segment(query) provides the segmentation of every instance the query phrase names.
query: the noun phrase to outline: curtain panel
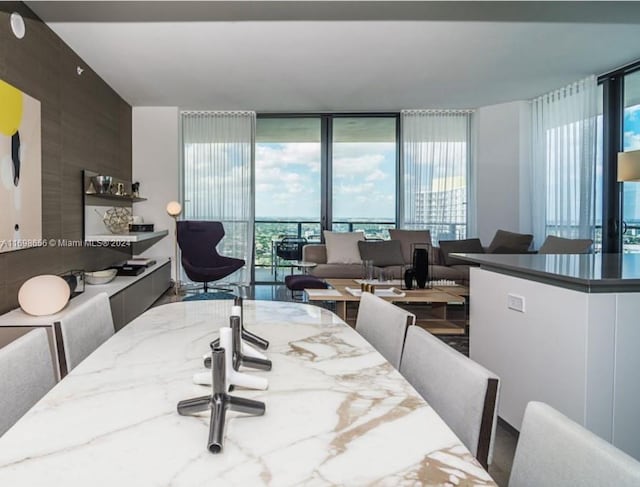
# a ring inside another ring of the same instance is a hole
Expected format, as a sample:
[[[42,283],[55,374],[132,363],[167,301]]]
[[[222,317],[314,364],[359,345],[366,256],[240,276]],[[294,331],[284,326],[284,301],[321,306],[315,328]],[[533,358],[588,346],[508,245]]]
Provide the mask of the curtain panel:
[[[440,240],[465,239],[468,232],[468,203],[471,199],[472,188],[469,180],[471,145],[471,124],[472,110],[402,110],[401,115],[402,152],[400,174],[401,181],[400,212],[400,227],[410,229],[429,229],[435,245]]]
[[[253,254],[255,209],[254,204],[255,138],[256,112],[230,112],[181,112],[183,159],[183,185],[184,219],[221,221],[226,233],[217,250],[223,255],[244,259],[247,265],[228,278],[228,282],[250,283]]]
[[[597,81],[594,75],[557,90],[546,94],[531,101],[531,192],[532,198],[531,205],[534,245],[540,247],[547,235],[569,238],[595,238],[595,188],[597,105]]]

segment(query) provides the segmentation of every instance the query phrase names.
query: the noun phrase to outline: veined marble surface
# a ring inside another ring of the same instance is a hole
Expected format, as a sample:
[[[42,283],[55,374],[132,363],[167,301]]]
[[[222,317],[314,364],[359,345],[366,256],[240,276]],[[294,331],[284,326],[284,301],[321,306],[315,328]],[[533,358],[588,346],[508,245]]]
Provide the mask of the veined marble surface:
[[[115,335],[75,369],[0,439],[0,486],[12,486],[179,486],[400,485],[496,485],[457,438],[400,374],[358,334],[326,309],[295,303],[245,301],[244,317],[247,328],[271,341],[267,355],[273,362],[272,372],[250,371],[269,378],[269,391],[235,390],[232,394],[266,402],[266,415],[256,418],[228,411],[223,454],[213,455],[206,448],[209,426],[209,412],[196,416],[178,416],[175,405],[181,400],[209,393],[209,388],[192,384],[192,373],[202,370],[202,356],[221,325],[228,323],[231,301],[204,301],[170,304],[151,309]]]

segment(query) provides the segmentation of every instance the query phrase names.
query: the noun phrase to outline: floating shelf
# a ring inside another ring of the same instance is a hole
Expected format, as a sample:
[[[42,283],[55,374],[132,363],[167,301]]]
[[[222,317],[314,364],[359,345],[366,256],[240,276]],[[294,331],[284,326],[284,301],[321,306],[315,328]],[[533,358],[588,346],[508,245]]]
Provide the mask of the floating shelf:
[[[148,232],[132,232],[120,234],[89,235],[85,236],[85,242],[126,242],[135,243],[163,237],[168,235],[168,230],[160,230],[162,231]]]
[[[102,199],[114,200],[132,202],[138,202],[145,201],[148,199],[137,197],[132,197],[128,195],[118,195],[106,193],[95,193],[85,192],[86,196],[99,198]]]

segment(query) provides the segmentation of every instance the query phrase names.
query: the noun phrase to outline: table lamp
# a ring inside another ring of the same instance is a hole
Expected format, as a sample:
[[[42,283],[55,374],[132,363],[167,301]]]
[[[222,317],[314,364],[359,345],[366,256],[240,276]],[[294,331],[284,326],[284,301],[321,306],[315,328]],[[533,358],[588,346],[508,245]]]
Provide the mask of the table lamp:
[[[618,176],[617,180],[620,182],[640,182],[640,150],[634,150],[636,151],[618,152],[618,165],[617,172]]]
[[[167,204],[166,209],[167,213],[174,219],[175,226],[174,227],[174,266],[175,270],[174,287],[174,291],[175,295],[179,295],[180,289],[178,255],[177,230],[177,217],[181,214],[182,210],[181,204],[176,201],[172,201]]]

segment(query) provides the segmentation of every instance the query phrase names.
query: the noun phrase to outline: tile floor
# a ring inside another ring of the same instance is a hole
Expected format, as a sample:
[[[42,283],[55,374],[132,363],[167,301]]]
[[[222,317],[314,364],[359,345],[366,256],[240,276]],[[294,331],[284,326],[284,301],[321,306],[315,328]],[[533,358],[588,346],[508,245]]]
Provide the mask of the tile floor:
[[[518,434],[510,425],[499,419],[496,431],[496,435],[494,448],[493,461],[489,468],[489,472],[500,487],[507,486],[516,446]],[[256,284],[245,289],[247,299],[279,301],[294,301],[285,286],[280,284]],[[444,341],[464,354],[468,356],[468,337],[462,336],[440,336]],[[176,296],[171,288],[156,302],[154,306],[182,300],[185,296]],[[327,308],[331,309],[331,305],[327,304]]]

